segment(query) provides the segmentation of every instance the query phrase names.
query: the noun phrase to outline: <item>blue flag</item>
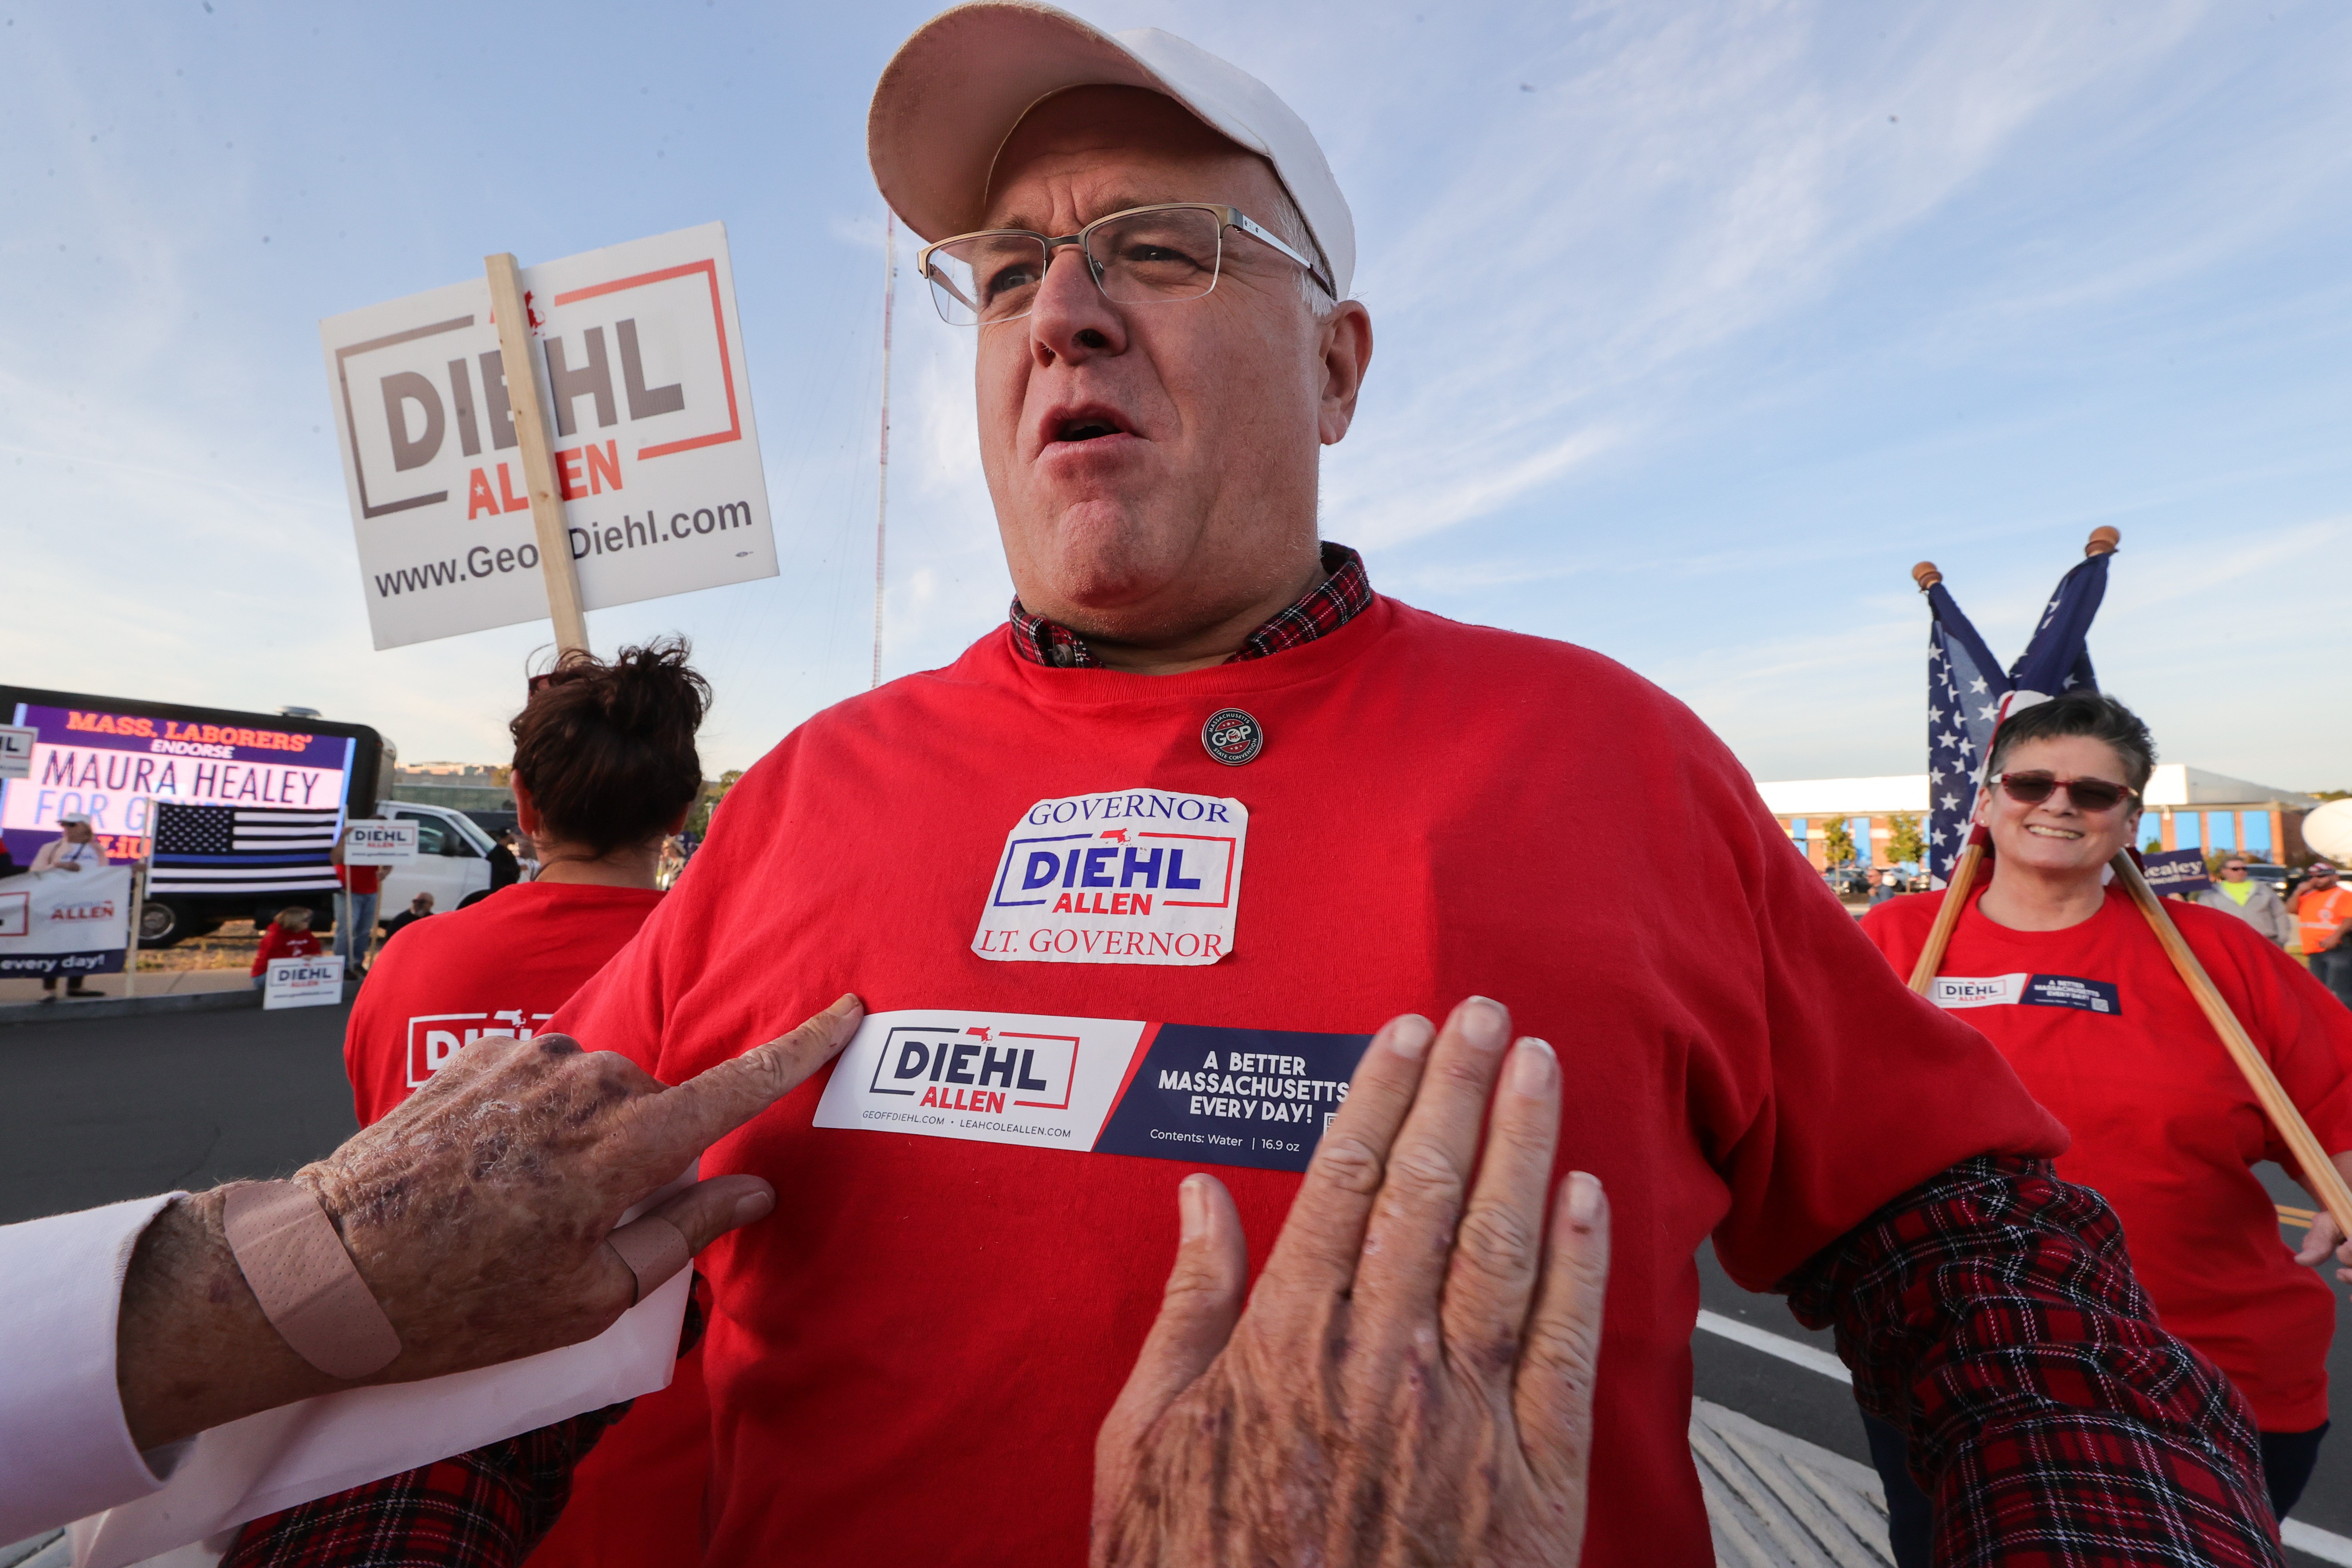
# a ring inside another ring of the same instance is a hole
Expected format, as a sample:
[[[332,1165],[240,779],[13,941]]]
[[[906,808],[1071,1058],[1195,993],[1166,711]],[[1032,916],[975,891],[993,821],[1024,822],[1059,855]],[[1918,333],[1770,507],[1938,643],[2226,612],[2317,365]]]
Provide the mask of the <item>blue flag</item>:
[[[1926,835],[1927,867],[1935,885],[1941,887],[1967,844],[1978,791],[1982,787],[1994,731],[2003,716],[2078,686],[2097,687],[2087,650],[2087,634],[2104,596],[2110,552],[2089,555],[2062,579],[2021,657],[2005,672],[1939,580],[1927,589],[1932,616],[1928,671],[1929,819]]]
[[[2025,650],[2008,673],[2013,694],[2011,710],[2082,685],[2096,690],[2096,682],[2087,651],[2087,633],[2102,602],[2112,553],[2103,552],[2088,556],[2066,574],[2054,593]]]

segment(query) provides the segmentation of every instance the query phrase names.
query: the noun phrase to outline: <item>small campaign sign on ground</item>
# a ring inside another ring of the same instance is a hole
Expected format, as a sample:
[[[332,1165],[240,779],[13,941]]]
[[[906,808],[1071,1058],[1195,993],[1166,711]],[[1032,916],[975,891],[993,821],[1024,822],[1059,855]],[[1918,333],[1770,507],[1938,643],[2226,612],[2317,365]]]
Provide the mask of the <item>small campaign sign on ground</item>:
[[[775,554],[723,226],[715,223],[523,268],[521,278],[546,398],[557,480],[585,607],[593,609],[776,574]],[[486,278],[329,318],[321,331],[374,647],[383,648],[547,616],[549,608]]]
[[[0,780],[30,777],[35,748],[40,733],[33,728],[15,725],[0,725]]]
[[[2142,858],[2144,875],[2151,889],[2158,895],[2177,893],[2188,894],[2206,890],[2212,886],[2202,849],[2193,847],[2144,854]]]
[[[417,858],[420,829],[416,823],[362,819],[351,822],[343,847],[345,864],[358,866],[394,866],[410,864]]]
[[[339,1004],[341,999],[344,961],[340,955],[271,960],[266,970],[263,1005],[265,1010]]]

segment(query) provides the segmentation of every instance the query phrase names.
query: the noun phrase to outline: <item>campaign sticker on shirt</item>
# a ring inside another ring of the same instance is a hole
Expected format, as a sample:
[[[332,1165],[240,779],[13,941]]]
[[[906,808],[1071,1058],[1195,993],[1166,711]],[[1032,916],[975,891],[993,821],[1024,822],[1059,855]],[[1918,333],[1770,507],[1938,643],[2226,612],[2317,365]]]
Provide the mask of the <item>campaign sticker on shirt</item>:
[[[1948,1009],[1962,1009],[1984,1006],[2016,1005],[2028,976],[2021,973],[1990,976],[1958,976],[1939,974],[1934,978],[1930,999],[1937,1005]]]
[[[2112,1016],[2120,1014],[2119,988],[2114,984],[2070,976],[2051,974],[2033,974],[2028,978],[2024,994],[2020,999],[2021,1005],[2068,1007]]]
[[[814,1125],[1301,1172],[1347,1092],[1349,1080],[1370,1037],[944,1010],[870,1014],[837,1062],[814,1118]]]
[[[1238,800],[1144,788],[1045,800],[1030,807],[1011,829],[989,885],[971,951],[995,961],[1188,965],[1213,964],[1232,952],[1249,815]]]
[[[2062,975],[2020,973],[1990,976],[1937,976],[1929,997],[1938,1005],[1951,1010],[1994,1005],[2029,1005],[2069,1007],[2113,1016],[2120,1015],[2119,990],[2115,984]]]

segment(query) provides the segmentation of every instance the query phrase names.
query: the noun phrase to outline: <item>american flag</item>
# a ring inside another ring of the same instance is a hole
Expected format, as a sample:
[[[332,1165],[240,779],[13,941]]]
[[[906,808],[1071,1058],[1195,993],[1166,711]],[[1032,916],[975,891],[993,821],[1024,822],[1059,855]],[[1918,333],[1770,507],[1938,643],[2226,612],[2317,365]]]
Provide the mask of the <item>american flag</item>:
[[[339,835],[342,816],[337,810],[294,810],[157,803],[149,886],[151,894],[332,892],[338,886],[329,857]]]
[[[2002,716],[2080,685],[2097,689],[2086,645],[2087,632],[2103,599],[2110,555],[2102,550],[2074,567],[2058,585],[2024,652],[2006,673],[1939,580],[1927,587],[1932,616],[1928,665],[1929,820],[1927,839],[1928,868],[1935,885],[1941,886],[1968,843],[1969,825],[1995,730]]]

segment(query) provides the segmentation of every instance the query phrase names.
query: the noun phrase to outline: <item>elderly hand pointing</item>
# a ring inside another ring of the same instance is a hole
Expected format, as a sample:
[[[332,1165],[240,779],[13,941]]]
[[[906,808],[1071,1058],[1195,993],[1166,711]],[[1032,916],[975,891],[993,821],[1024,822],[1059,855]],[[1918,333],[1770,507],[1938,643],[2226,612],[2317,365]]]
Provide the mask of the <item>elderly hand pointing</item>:
[[[799,1084],[850,1039],[864,1014],[856,997],[846,996],[795,1030],[669,1089],[619,1055],[585,1052],[565,1037],[482,1040],[468,1047],[407,1102],[291,1179],[315,1194],[402,1342],[400,1355],[366,1383],[409,1381],[485,1366],[590,1339],[612,1324],[636,1297],[636,1277],[608,1240],[623,1213],[677,1177],[709,1145]],[[300,1358],[264,1317],[224,1236],[225,1187],[178,1200],[142,1234],[125,1282],[118,1337],[118,1379],[133,1439],[142,1450],[261,1410],[345,1386]],[[732,1174],[694,1184],[650,1212],[677,1226],[690,1252],[773,1209],[774,1192],[757,1177]]]
[[[1608,1240],[1607,1204],[1595,1178],[1573,1173],[1545,1226],[1561,1095],[1559,1061],[1542,1041],[1509,1042],[1509,1016],[1498,1004],[1473,997],[1437,1033],[1415,1016],[1391,1021],[1369,1047],[1245,1309],[1246,1253],[1237,1215],[1221,1183],[1195,1174],[1181,1188],[1181,1241],[1160,1317],[1097,1440],[1092,1552],[1096,1566],[1170,1563],[1573,1564],[1580,1553]]]

